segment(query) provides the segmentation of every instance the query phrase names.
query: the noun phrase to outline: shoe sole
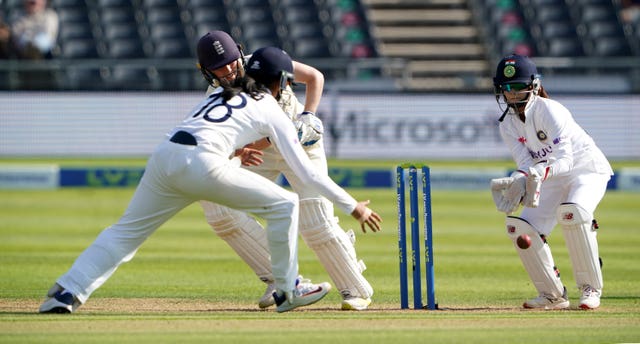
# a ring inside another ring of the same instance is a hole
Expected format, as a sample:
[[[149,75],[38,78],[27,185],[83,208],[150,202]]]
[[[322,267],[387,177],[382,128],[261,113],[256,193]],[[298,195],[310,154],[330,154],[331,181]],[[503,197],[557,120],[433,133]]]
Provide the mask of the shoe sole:
[[[368,309],[369,304],[370,306],[371,301],[370,301],[366,303],[366,305],[359,306],[351,304],[352,303],[344,302],[342,304],[341,309],[347,311],[362,311]]]
[[[263,309],[266,308],[270,307],[274,305],[275,305],[275,300],[271,297],[269,301],[263,301],[261,300],[258,304],[259,308]]]
[[[586,304],[580,304],[579,307],[580,308],[584,310],[590,310],[597,309],[599,306],[592,307]]]
[[[360,307],[354,306],[350,304],[342,304],[341,310],[346,311],[362,311],[367,309],[368,307],[369,306],[364,306]]]
[[[39,313],[46,314],[67,314],[72,312],[71,307],[73,306],[60,302],[54,298],[51,298],[43,303],[39,309]]]
[[[565,302],[567,303],[562,303],[555,305],[551,306],[537,307],[531,306],[526,303],[525,303],[521,306],[526,309],[532,309],[551,310],[557,310],[568,309],[570,306],[569,302]]]

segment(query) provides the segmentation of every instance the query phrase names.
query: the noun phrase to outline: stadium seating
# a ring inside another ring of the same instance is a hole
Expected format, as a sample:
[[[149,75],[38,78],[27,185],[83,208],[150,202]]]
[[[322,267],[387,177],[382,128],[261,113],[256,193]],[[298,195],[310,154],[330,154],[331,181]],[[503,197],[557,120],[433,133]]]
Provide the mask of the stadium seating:
[[[387,71],[390,75],[402,74],[407,75],[405,87],[417,91],[453,91],[463,89],[469,85],[477,85],[487,83],[488,65],[485,61],[486,49],[479,31],[474,24],[473,10],[470,6],[473,2],[461,0],[433,1],[405,1],[400,3],[392,0],[362,0],[367,7],[366,15],[373,29],[371,33],[375,39],[377,53],[381,56],[396,58],[409,61],[406,69]],[[485,20],[501,22],[503,12],[497,13],[480,8],[478,12]]]
[[[490,76],[492,63],[496,56],[514,52],[540,57],[599,58],[640,56],[640,23],[623,23],[618,15],[618,1],[602,0],[443,0],[435,1],[413,0],[84,0],[48,0],[60,17],[59,36],[54,58],[75,60],[104,59],[104,63],[85,64],[76,67],[72,62],[62,74],[64,80],[59,88],[66,89],[135,88],[170,89],[180,85],[180,89],[199,88],[201,79],[196,71],[154,66],[159,61],[167,59],[195,59],[195,44],[200,36],[211,30],[225,30],[244,46],[247,54],[264,45],[280,46],[301,61],[320,59],[403,58],[409,71],[400,75],[390,69],[364,70],[356,77],[365,78],[373,76],[411,77],[411,82],[403,86],[417,90],[450,90],[482,87]],[[23,0],[0,0],[0,18],[6,21],[12,13],[21,8]],[[347,76],[347,70],[333,67],[323,71],[328,80]],[[147,63],[130,64],[126,61],[148,59]],[[8,88],[6,81],[0,87]]]

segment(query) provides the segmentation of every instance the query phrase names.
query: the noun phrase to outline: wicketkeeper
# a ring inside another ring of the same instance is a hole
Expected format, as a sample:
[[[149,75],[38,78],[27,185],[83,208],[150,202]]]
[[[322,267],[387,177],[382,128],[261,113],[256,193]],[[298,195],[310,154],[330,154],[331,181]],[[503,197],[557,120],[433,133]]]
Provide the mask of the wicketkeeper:
[[[613,172],[609,162],[590,136],[576,123],[568,109],[550,98],[542,86],[535,64],[527,56],[511,55],[503,58],[498,64],[494,80],[496,100],[504,109],[499,125],[500,132],[504,142],[510,150],[518,169],[510,177],[491,180],[491,185],[493,196],[498,210],[507,214],[506,222],[507,234],[512,240],[525,268],[538,292],[538,297],[524,302],[523,308],[562,309],[570,307],[567,292],[561,280],[546,239],[556,224],[560,224],[564,235],[572,265],[576,284],[580,291],[579,308],[592,309],[599,307],[603,286],[603,281],[596,237],[597,224],[594,218],[594,211],[606,192],[607,184]],[[517,238],[525,233],[531,240],[530,247],[522,249],[516,243]],[[511,215],[517,210],[521,203],[524,207],[519,216]]]

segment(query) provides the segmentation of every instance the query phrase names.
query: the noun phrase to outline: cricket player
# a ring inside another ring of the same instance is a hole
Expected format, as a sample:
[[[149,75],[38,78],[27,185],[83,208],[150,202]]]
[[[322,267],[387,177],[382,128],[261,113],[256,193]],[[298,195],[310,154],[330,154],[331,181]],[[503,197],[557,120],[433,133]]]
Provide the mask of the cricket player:
[[[342,295],[341,310],[364,310],[370,305],[373,288],[362,274],[366,267],[357,257],[354,246],[355,234],[351,230],[346,232],[341,228],[333,211],[333,205],[296,175],[278,150],[264,138],[251,146],[262,150],[262,156],[249,155],[246,168],[274,182],[282,172],[300,199],[300,224],[299,231],[306,244],[312,249]],[[272,296],[274,285],[265,231],[257,221],[246,213],[230,209],[211,202],[203,201],[202,205],[208,222],[216,234],[229,244],[267,286],[258,304],[261,309],[275,304]],[[314,114],[320,101],[324,80],[322,75],[317,69],[293,60],[294,81],[306,84],[305,105],[300,103],[288,85],[282,92],[278,103],[297,128],[302,147],[312,162],[316,173],[327,175],[327,161],[322,140],[323,128],[322,123]],[[245,58],[241,48],[225,31],[212,31],[201,38],[197,51],[201,72],[210,85],[208,94],[221,85],[228,84],[244,74]]]
[[[566,242],[576,284],[580,292],[579,307],[583,309],[599,308],[603,282],[596,235],[597,224],[594,218],[594,212],[605,193],[609,179],[613,174],[611,166],[592,138],[576,123],[569,110],[555,100],[550,99],[543,87],[535,65],[527,56],[511,55],[503,58],[498,64],[494,80],[496,99],[501,106],[505,106],[499,125],[500,133],[518,168],[510,177],[491,180],[491,186],[497,209],[507,214],[506,222],[507,234],[512,240],[525,268],[538,292],[538,297],[524,302],[523,308],[546,309],[564,309],[570,306],[566,290],[561,280],[546,239],[556,224],[560,224]],[[530,246],[525,248],[518,247],[517,238],[526,234],[531,240]],[[521,203],[524,207],[519,216],[511,215]]]
[[[367,206],[368,201],[358,202],[324,174],[318,173],[299,143],[296,129],[290,119],[281,109],[276,100],[282,90],[293,78],[293,66],[290,57],[279,48],[265,48],[255,52],[250,61],[248,76],[237,80],[232,85],[219,88],[197,105],[184,121],[171,131],[150,157],[141,180],[126,211],[117,223],[103,230],[92,244],[78,257],[69,271],[60,277],[49,291],[46,299],[39,309],[40,313],[70,313],[82,304],[113,274],[120,264],[131,260],[142,243],[160,226],[188,205],[200,200],[206,200],[258,215],[267,221],[267,237],[275,286],[274,297],[278,312],[284,312],[316,302],[326,295],[330,287],[328,283],[315,284],[298,280],[297,243],[299,215],[299,200],[297,194],[288,191],[269,180],[233,163],[230,159],[236,149],[268,136],[294,172],[308,187],[316,190],[359,221],[363,230],[367,226],[374,231],[378,231],[381,218]]]

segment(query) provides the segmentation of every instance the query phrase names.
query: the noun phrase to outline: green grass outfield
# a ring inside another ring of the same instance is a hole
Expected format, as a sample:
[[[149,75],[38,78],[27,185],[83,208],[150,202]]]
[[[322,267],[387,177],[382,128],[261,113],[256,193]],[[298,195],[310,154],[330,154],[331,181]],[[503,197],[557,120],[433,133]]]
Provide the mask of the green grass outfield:
[[[370,310],[363,312],[343,312],[339,310],[340,295],[334,290],[316,305],[282,314],[258,310],[256,303],[265,287],[228,247],[211,232],[198,205],[190,206],[158,230],[141,248],[133,261],[122,266],[114,275],[77,313],[69,315],[39,315],[37,309],[46,291],[102,229],[116,221],[124,210],[133,192],[133,188],[117,189],[70,188],[39,191],[0,190],[0,343],[253,343],[257,342],[408,343],[605,343],[640,342],[640,221],[637,216],[640,193],[612,191],[606,195],[596,214],[600,227],[599,237],[605,286],[601,309],[593,311],[576,310],[578,296],[560,227],[555,229],[549,240],[572,303],[572,309],[563,311],[525,311],[519,307],[525,299],[535,296],[535,292],[504,230],[504,216],[495,210],[489,191],[433,191],[434,255],[437,299],[441,309],[437,311],[399,310],[397,220],[394,189],[349,189],[357,199],[372,199],[372,207],[384,217],[383,232],[362,234],[351,217],[340,214],[342,227],[356,229],[358,255],[367,263],[366,275],[376,290]],[[300,242],[300,272],[317,281],[329,279],[309,249]],[[0,162],[58,162],[64,165],[143,165],[143,160],[14,160]],[[436,162],[431,166],[476,167],[511,167],[510,162]],[[331,166],[393,166],[392,162],[381,163],[332,161]],[[636,163],[619,162],[615,167],[640,165]]]

